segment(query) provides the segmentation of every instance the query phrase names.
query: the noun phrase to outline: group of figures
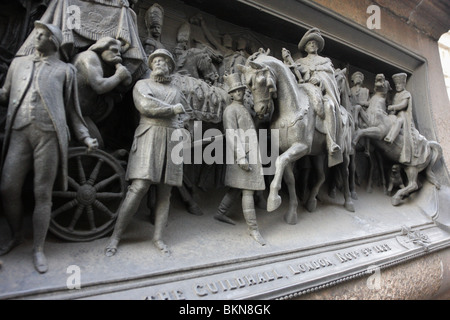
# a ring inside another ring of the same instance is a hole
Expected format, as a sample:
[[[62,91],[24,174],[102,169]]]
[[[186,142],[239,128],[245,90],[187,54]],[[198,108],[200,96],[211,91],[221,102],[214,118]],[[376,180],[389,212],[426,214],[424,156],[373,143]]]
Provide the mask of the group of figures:
[[[89,33],[90,23],[85,24],[86,32],[68,35],[55,17],[64,12],[63,2],[53,1],[41,20],[35,22],[35,28],[20,52],[30,53],[13,59],[0,95],[1,103],[8,103],[0,185],[3,210],[12,232],[12,239],[1,248],[0,254],[5,254],[22,241],[22,191],[29,171],[34,170],[33,255],[35,268],[42,274],[49,269],[44,253],[44,244],[52,216],[52,191],[57,184],[63,190],[76,183],[68,175],[68,150],[71,135],[86,146],[87,153],[106,147],[98,125],[114,108],[123,93],[132,91],[133,105],[140,115],[126,165],[126,180],[129,185],[118,210],[113,232],[105,250],[107,257],[116,254],[120,240],[143,200],[155,185],[154,224],[153,244],[164,254],[171,254],[163,239],[163,231],[168,221],[172,188],[184,189],[185,169],[183,163],[175,163],[171,157],[176,141],[170,140],[175,130],[188,129],[193,120],[209,122],[219,126],[223,132],[239,132],[232,136],[224,135],[235,161],[226,165],[224,185],[229,188],[213,217],[217,220],[234,224],[229,215],[232,204],[240,197],[244,215],[251,237],[261,245],[267,244],[258,229],[255,200],[267,187],[260,160],[250,162],[249,155],[259,151],[259,146],[245,140],[248,133],[256,133],[262,121],[267,120],[271,128],[279,132],[279,152],[265,208],[270,212],[281,206],[280,189],[284,180],[289,190],[289,207],[284,217],[288,224],[296,224],[298,202],[296,188],[295,163],[310,157],[317,176],[309,192],[305,207],[311,211],[315,210],[319,190],[327,178],[332,185],[340,175],[346,210],[355,211],[352,199],[356,198],[354,182],[356,146],[360,146],[367,152],[380,152],[393,166],[398,177],[403,170],[408,180],[399,182],[392,203],[397,205],[419,188],[418,174],[425,169],[428,180],[439,188],[439,183],[431,168],[442,155],[439,144],[424,138],[415,128],[412,112],[412,96],[406,89],[407,75],[402,73],[392,76],[396,89],[392,104],[387,105],[390,84],[382,74],[376,75],[374,93],[370,98],[369,90],[363,87],[364,75],[358,71],[351,76],[354,86],[350,89],[345,70],[336,70],[330,59],[320,55],[326,43],[319,30],[314,27],[303,36],[297,48],[304,56],[295,62],[287,49],[283,49],[281,61],[262,49],[251,54],[231,48],[224,36],[224,43],[218,43],[210,33],[201,15],[190,20],[201,27],[209,44],[201,43],[199,47],[189,48],[189,23],[183,24],[179,30],[176,47],[171,52],[160,41],[164,10],[157,3],[147,10],[145,21],[149,37],[141,43],[136,43],[137,31],[134,14],[126,1],[113,1],[106,6],[111,18],[119,12],[125,33],[118,36],[107,36],[99,30]],[[143,69],[136,61],[146,61],[148,72]],[[92,1],[100,6],[105,7],[104,0]],[[70,55],[67,48],[78,49]],[[102,23],[113,25],[113,20]]]

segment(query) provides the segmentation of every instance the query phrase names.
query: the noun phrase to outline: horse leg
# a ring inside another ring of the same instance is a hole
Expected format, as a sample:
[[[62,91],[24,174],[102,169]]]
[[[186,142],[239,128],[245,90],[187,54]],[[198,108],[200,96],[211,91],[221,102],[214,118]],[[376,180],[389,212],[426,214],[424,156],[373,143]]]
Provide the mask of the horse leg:
[[[344,201],[345,199],[344,205],[345,209],[346,209],[351,212],[355,212],[354,206],[351,195],[350,190],[349,175],[350,158],[348,155],[344,155],[344,160],[342,164],[340,164],[340,170],[343,182],[343,187]]]
[[[320,188],[323,184],[325,180],[325,167],[324,169],[325,161],[325,155],[320,155],[316,157],[316,161],[312,162],[315,168],[314,167],[316,174],[317,172],[317,180],[313,186],[310,193],[308,200],[306,203],[306,209],[310,212],[312,212],[316,210],[317,204],[317,196],[319,192]]]
[[[299,159],[307,153],[308,148],[305,144],[297,143],[293,145],[286,151],[278,157],[275,163],[275,173],[274,178],[270,186],[270,190],[267,203],[267,211],[271,212],[277,209],[281,204],[281,198],[278,193],[281,188],[281,184],[285,169],[287,165]]]
[[[384,137],[383,133],[381,129],[377,127],[371,127],[363,129],[358,129],[355,134],[352,141],[352,146],[355,148],[360,139],[364,137],[380,140]]]
[[[368,180],[366,190],[367,193],[372,193],[373,189],[373,177],[375,162],[373,153],[371,152],[369,156],[369,165],[370,165],[369,169]]]
[[[381,155],[377,150],[375,153],[375,154],[377,161],[380,174],[380,176],[383,188],[385,194],[388,194],[387,188],[387,184],[385,174],[384,167],[384,163],[383,159]]]
[[[410,166],[405,168],[405,172],[407,176],[408,180],[408,184],[406,187],[399,190],[397,192],[393,197],[392,200],[392,205],[396,206],[400,204],[403,199],[408,196],[413,192],[417,190],[418,188],[417,180],[419,171],[420,170],[416,167]]]
[[[356,191],[356,159],[355,155],[351,155],[350,157],[349,172],[349,187],[351,194],[352,199],[356,200],[358,199]]]
[[[286,166],[284,174],[284,180],[288,188],[289,194],[289,207],[288,211],[284,214],[284,219],[288,224],[295,225],[297,222],[297,214],[298,202],[296,192],[295,182],[295,178],[293,172],[293,163],[291,163]]]

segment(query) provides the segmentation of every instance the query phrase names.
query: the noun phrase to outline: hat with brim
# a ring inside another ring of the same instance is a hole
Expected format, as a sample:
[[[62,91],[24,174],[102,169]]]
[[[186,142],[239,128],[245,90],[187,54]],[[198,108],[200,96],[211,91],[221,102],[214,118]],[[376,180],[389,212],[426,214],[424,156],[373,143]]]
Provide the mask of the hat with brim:
[[[35,21],[34,24],[35,28],[43,28],[49,31],[53,36],[52,38],[55,45],[58,50],[61,46],[63,39],[63,35],[61,31],[57,26],[39,21]]]
[[[147,63],[150,68],[152,62],[154,58],[158,57],[162,57],[167,58],[167,59],[169,62],[171,70],[172,72],[175,68],[175,61],[172,55],[168,50],[164,49],[156,49],[148,58],[148,59]]]
[[[303,52],[307,43],[312,40],[316,40],[318,44],[318,53],[319,53],[323,50],[325,43],[324,39],[321,35],[320,30],[316,28],[313,28],[308,31],[305,34],[301,40],[298,45],[298,49]]]
[[[244,89],[247,87],[241,83],[241,77],[239,73],[234,73],[229,75],[224,75],[224,81],[225,83],[228,87],[228,93],[230,93],[239,89]]]

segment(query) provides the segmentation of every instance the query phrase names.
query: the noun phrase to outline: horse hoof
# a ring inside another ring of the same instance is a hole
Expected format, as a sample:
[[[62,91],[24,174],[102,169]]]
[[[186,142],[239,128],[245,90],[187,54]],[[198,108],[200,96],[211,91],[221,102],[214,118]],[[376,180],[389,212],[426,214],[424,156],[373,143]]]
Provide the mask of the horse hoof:
[[[336,197],[336,191],[334,190],[330,191],[329,190],[328,196],[333,199],[337,198]]]
[[[351,212],[355,212],[355,210],[353,202],[349,201],[347,202],[345,202],[344,206],[346,210],[347,210]]]
[[[401,200],[399,197],[395,197],[395,195],[392,199],[392,201],[391,201],[393,206],[398,206],[400,204]]]
[[[351,198],[354,200],[358,200],[358,198],[357,193],[353,191],[352,193],[351,191]]]
[[[315,199],[308,201],[306,205],[306,209],[310,212],[314,212],[316,210],[317,204],[317,200]]]
[[[296,225],[297,223],[297,214],[296,210],[294,211],[288,211],[284,216],[284,221],[288,224],[292,225]]]
[[[280,196],[278,195],[277,195],[273,197],[271,196],[269,196],[269,198],[267,202],[267,211],[270,212],[274,211],[280,207],[282,201]]]

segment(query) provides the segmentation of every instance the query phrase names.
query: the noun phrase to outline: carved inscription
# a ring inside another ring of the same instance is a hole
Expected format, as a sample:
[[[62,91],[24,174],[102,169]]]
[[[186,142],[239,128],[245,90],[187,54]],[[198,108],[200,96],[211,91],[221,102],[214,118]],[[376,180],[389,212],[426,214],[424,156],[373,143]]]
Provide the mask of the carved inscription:
[[[391,248],[386,242],[381,244],[373,245],[352,250],[337,252],[326,257],[304,261],[293,262],[271,269],[249,274],[244,274],[240,276],[226,277],[222,279],[214,279],[213,281],[197,282],[194,283],[190,292],[184,292],[180,289],[164,291],[158,292],[145,298],[152,300],[184,300],[193,293],[197,298],[206,298],[225,293],[251,287],[255,287],[270,283],[284,280],[313,272],[317,272],[332,267],[336,267],[344,264],[348,265],[364,258],[389,252]]]

